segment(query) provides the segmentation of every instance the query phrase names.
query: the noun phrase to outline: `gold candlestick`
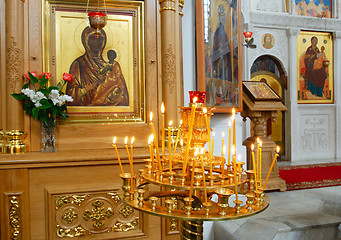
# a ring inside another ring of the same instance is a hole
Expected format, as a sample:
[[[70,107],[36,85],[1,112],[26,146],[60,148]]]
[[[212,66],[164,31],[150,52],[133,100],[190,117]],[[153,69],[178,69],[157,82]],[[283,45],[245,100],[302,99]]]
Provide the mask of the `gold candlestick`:
[[[201,163],[203,178],[204,192],[204,196],[205,202],[207,205],[207,192],[206,185],[205,172],[203,159],[201,156]]]
[[[195,152],[195,153],[192,164],[192,170],[191,177],[190,186],[189,199],[193,198],[192,197],[193,189],[194,181],[195,167],[195,163],[198,152],[199,149],[197,148]]]
[[[179,139],[181,126],[182,124],[182,120],[180,120],[180,125],[177,132],[177,135],[174,148],[173,155],[174,156],[175,156],[178,143]]]
[[[259,185],[262,186],[262,141],[260,141],[259,144]]]
[[[155,168],[154,161],[154,151],[153,146],[154,136],[155,135],[151,134],[148,141],[149,145],[150,152],[150,156],[152,167],[152,172]]]
[[[212,141],[212,147],[211,152],[212,156],[210,160],[210,179],[214,178],[212,176],[212,171],[213,165],[212,167],[213,156],[214,144],[215,136],[215,132],[213,132],[212,135],[213,136]]]
[[[235,189],[236,201],[238,201],[238,191],[237,178],[237,174],[236,159],[236,150],[234,144],[232,147],[232,154],[234,175],[234,181]]]
[[[231,123],[230,120],[228,124],[229,128],[229,138],[228,153],[228,165],[230,166],[231,163],[230,159],[231,153]]]
[[[131,187],[131,190],[133,190],[133,166],[131,160],[129,151],[127,143],[128,143],[128,138],[126,135],[125,139],[125,143],[124,141],[128,157],[129,165],[130,165],[131,175],[131,185],[132,183]]]
[[[121,174],[125,174],[124,173],[121,161],[119,155],[118,150],[116,144],[116,135],[113,139],[113,146],[115,149],[119,164],[121,170]]]
[[[251,145],[251,150],[253,165],[254,174],[255,182],[256,191],[258,191],[257,180],[257,170],[255,161],[254,150],[254,144]]]
[[[235,118],[235,108],[233,108],[232,111],[232,117],[233,123],[232,121],[233,129],[233,145],[236,146],[236,133]]]

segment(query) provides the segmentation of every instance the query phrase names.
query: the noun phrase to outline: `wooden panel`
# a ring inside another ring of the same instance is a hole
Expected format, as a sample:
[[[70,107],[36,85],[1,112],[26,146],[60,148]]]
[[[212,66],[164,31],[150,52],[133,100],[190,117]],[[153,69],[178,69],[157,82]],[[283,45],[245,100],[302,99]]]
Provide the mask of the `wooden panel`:
[[[116,215],[123,215],[117,212],[124,207],[121,202],[115,203],[116,196],[111,197],[109,193],[114,194],[120,189],[122,182],[119,176],[119,168],[108,165],[101,166],[90,166],[70,167],[52,168],[32,169],[29,171],[30,193],[30,206],[31,214],[30,218],[31,226],[31,239],[39,240],[42,239],[62,239],[57,236],[58,225],[59,223],[59,233],[63,238],[68,238],[66,231],[70,230],[70,236],[75,234],[75,229],[79,225],[86,230],[80,239],[113,239],[125,237],[142,237],[150,239],[161,239],[161,230],[158,218],[154,218],[153,222],[149,220],[149,215],[142,215],[138,214],[142,224],[137,229],[126,232],[114,231],[113,226],[117,223],[113,217],[105,218],[106,227],[96,228],[91,220],[85,221],[82,215],[88,210],[94,209],[97,207],[92,205],[98,200],[102,201],[105,212],[109,208],[113,209]],[[59,220],[70,210],[69,217],[77,213],[80,219],[79,222],[71,223],[68,225]],[[79,205],[71,203],[66,196],[85,196]],[[55,202],[64,196],[64,201],[60,209],[56,209],[57,203]],[[126,222],[133,222],[133,218],[130,214]],[[109,228],[109,233],[102,233],[108,230]],[[82,232],[81,227],[77,230]],[[123,218],[118,217],[121,222]],[[128,208],[122,211],[129,211]],[[151,231],[152,225],[155,228]],[[91,232],[90,236],[86,235]],[[134,169],[138,169],[137,165]]]
[[[0,170],[0,203],[1,229],[0,233],[1,239],[9,239],[16,235],[20,238],[17,239],[29,239],[29,231],[30,233],[28,217],[29,219],[28,196],[28,175],[26,169],[19,169],[15,170]]]

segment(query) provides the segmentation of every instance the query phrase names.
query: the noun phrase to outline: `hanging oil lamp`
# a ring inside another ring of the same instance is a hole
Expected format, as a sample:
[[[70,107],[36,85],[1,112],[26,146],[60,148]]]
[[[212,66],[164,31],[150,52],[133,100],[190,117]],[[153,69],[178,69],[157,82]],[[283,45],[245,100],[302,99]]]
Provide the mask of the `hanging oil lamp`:
[[[100,30],[106,25],[106,21],[107,17],[106,10],[105,0],[104,1],[103,0],[104,4],[105,13],[99,11],[99,0],[98,3],[98,11],[89,12],[87,15],[88,15],[90,26],[95,29],[96,29],[95,35],[99,35],[101,34]],[[87,10],[86,10],[88,13],[89,0],[88,1],[87,6]]]

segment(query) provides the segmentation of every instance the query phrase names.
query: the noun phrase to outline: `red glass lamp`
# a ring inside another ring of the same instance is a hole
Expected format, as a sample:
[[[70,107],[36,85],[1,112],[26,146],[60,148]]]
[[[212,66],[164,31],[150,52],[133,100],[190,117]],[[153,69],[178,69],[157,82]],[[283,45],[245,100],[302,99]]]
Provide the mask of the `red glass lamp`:
[[[254,32],[248,31],[247,32],[243,32],[243,34],[245,38],[245,42],[247,43],[251,40],[253,33]]]

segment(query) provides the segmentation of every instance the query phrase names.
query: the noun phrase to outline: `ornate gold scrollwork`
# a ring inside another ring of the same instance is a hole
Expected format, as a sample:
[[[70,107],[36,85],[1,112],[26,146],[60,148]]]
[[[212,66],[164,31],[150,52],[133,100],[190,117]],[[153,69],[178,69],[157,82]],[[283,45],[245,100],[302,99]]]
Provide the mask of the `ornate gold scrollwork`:
[[[65,196],[60,196],[56,201],[56,209],[58,209],[64,205],[67,204],[75,204],[79,206],[80,206],[83,201],[84,201],[87,196],[88,195],[78,195],[80,196],[74,195],[67,195]]]
[[[87,231],[83,228],[81,227],[77,227],[73,229],[65,229],[58,225],[57,226],[57,236],[60,238],[67,237],[71,238],[76,237],[88,235],[92,234],[91,233]]]
[[[136,230],[138,226],[139,222],[139,220],[137,217],[136,219],[129,223],[125,223],[117,222],[111,229],[111,231],[116,232],[126,232],[130,230]]]
[[[69,224],[71,224],[73,221],[74,220],[77,218],[78,218],[78,214],[71,208],[69,208],[66,213],[62,216],[62,219],[68,223]]]
[[[103,206],[104,204],[104,202],[99,200],[97,200],[91,205],[95,207],[91,210],[92,211],[87,210],[83,213],[83,217],[86,221],[91,220],[96,222],[92,225],[97,228],[100,228],[105,224],[101,221],[105,219],[105,217],[110,218],[113,214],[113,210],[110,208],[109,207],[106,211]]]
[[[160,10],[160,12],[168,10],[176,12],[175,11],[177,10],[173,7],[162,7]]]
[[[119,212],[122,216],[126,218],[130,216],[132,214],[133,214],[134,211],[133,208],[127,205],[123,205],[125,206],[119,210]]]
[[[174,232],[175,231],[177,230],[178,222],[178,220],[173,218],[171,218],[170,221],[171,225],[170,223],[170,231]]]
[[[168,86],[169,92],[171,93],[174,91],[175,87],[175,80],[176,70],[176,66],[175,62],[176,62],[173,46],[170,44],[165,55],[164,54],[163,64],[165,71],[166,72],[168,76],[167,77],[166,82]]]
[[[115,193],[107,193],[113,200],[115,204],[119,203],[121,200],[120,196],[119,198],[119,193],[117,192],[113,192]]]
[[[20,215],[20,210],[19,201],[17,196],[11,196],[10,199],[9,218],[9,220],[11,228],[10,233],[11,233],[10,240],[15,240],[19,239],[21,234],[20,231],[20,222],[21,224]]]

